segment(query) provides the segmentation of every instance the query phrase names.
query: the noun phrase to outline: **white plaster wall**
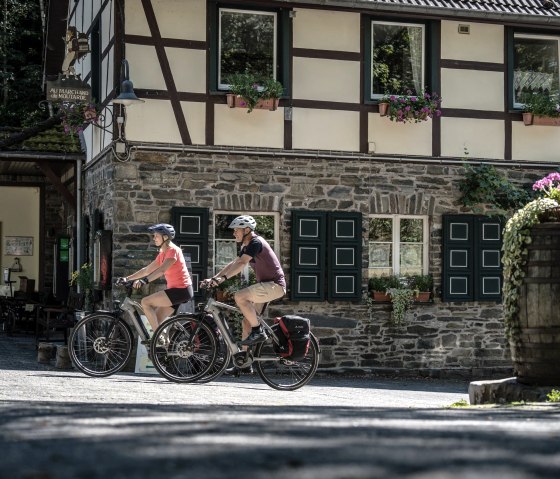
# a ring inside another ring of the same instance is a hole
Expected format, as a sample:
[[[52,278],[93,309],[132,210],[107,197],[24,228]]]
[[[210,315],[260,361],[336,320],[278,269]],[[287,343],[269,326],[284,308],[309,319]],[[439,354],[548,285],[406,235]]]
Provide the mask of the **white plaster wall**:
[[[430,120],[419,123],[398,123],[390,121],[387,117],[382,117],[378,114],[370,113],[368,116],[368,142],[374,142],[369,147],[374,149],[374,154],[424,155],[431,156],[432,152],[432,121]]]
[[[126,34],[133,35],[151,36],[150,30],[147,22],[141,0],[126,0],[125,5],[125,28]]]
[[[170,102],[166,100],[148,100],[145,103],[128,107],[126,127],[126,138],[130,141],[183,144],[181,138],[173,110]],[[196,102],[181,102],[182,107],[191,139],[194,144],[205,144],[205,104]]]
[[[292,124],[293,138],[292,142],[295,149],[359,151],[359,112],[312,109],[302,109],[294,108]]]
[[[360,103],[360,66],[359,62],[293,57],[293,97],[299,99]]]
[[[553,162],[560,163],[560,128],[552,126],[542,126],[538,125],[525,126],[522,121],[512,122],[512,159],[520,161]]]
[[[296,48],[303,48],[355,52],[360,52],[360,17],[359,13],[342,12],[302,9],[295,9],[296,16],[293,20],[293,46]]]
[[[442,156],[458,157],[465,157],[465,151],[469,152],[467,157],[474,158],[504,159],[504,151],[505,139],[504,122],[500,120],[470,119],[460,118],[451,118],[441,117],[441,152]]]
[[[127,44],[126,47],[127,52],[126,55],[129,66],[130,78],[135,88],[146,89],[167,90],[159,62],[154,46]]]
[[[490,24],[474,23],[467,21],[463,22],[449,21],[441,21],[441,58],[446,59],[498,63],[504,63],[504,33],[503,26]],[[461,23],[470,25],[470,34],[458,34],[458,27]]]
[[[162,38],[171,38],[206,41],[206,0],[152,0],[153,7]]]
[[[442,107],[447,108],[456,108],[495,111],[504,111],[504,74],[500,72],[478,71],[459,69],[444,69],[441,70],[441,95],[443,100]]]
[[[11,273],[11,279],[17,281],[13,286],[14,291],[19,290],[19,276],[25,276],[35,280],[35,288],[38,288],[40,247],[39,243],[40,227],[40,189],[36,187],[16,187],[0,186],[0,215],[1,255],[0,271],[13,264],[15,256],[6,256],[4,242],[5,236],[21,236],[33,238],[33,256],[18,256],[23,269],[22,273]]]
[[[216,145],[247,146],[277,148],[283,148],[284,144],[284,108],[279,108],[275,111],[263,110],[254,110],[250,113],[247,113],[247,109],[241,108],[229,108],[225,105],[214,105],[215,111],[215,118],[214,141]]]
[[[177,91],[181,92],[202,93],[206,93],[206,52],[201,50],[170,48],[165,48]]]

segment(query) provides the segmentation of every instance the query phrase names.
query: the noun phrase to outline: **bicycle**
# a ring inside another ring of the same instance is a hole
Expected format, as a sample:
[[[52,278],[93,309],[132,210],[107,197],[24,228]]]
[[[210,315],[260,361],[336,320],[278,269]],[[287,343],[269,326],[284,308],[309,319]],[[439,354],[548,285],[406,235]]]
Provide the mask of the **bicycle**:
[[[141,317],[144,313],[142,306],[131,298],[134,280],[123,284],[126,288],[126,297],[122,303],[116,302],[117,308],[112,312],[99,311],[88,315],[77,323],[69,336],[68,347],[72,362],[78,369],[87,375],[95,377],[106,377],[121,371],[129,360],[133,350],[133,336],[131,328],[126,320],[134,326],[142,342],[148,347],[152,341]],[[161,372],[164,367],[164,377],[179,382],[189,382],[197,379],[209,370],[216,355],[216,336],[207,324],[194,324],[189,329],[188,334],[175,338],[178,354],[171,355],[166,362],[162,360],[156,369]],[[179,314],[170,318],[178,318],[183,315]],[[175,314],[180,305],[176,305],[174,313]]]
[[[192,328],[195,324],[199,327],[208,326],[215,338],[215,351],[209,368],[195,378],[189,377],[188,381],[208,382],[218,378],[225,370],[233,357],[233,364],[238,368],[244,368],[253,365],[263,381],[274,389],[283,390],[295,390],[307,384],[313,377],[319,364],[320,350],[318,341],[314,335],[310,333],[309,349],[305,357],[298,362],[281,356],[277,351],[280,345],[278,337],[274,329],[264,321],[263,315],[269,303],[266,303],[258,316],[258,320],[267,333],[268,339],[264,342],[251,346],[245,351],[237,343],[229,327],[224,311],[242,314],[237,307],[217,301],[212,296],[213,288],[207,288],[205,302],[198,305],[196,313],[186,313],[167,320],[156,329],[151,344],[151,354],[154,366],[163,376],[176,381],[168,375],[169,371],[163,366],[168,362],[170,353],[173,348],[174,335],[184,333],[185,328]]]

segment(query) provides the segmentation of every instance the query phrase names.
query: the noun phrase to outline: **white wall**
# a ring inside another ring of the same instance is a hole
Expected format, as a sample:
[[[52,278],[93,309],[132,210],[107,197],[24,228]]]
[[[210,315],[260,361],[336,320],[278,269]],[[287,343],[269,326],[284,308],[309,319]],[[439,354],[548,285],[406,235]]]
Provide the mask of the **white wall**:
[[[0,186],[0,225],[1,247],[2,248],[0,266],[2,273],[4,268],[12,266],[15,256],[5,256],[5,236],[12,236],[33,237],[33,256],[18,256],[23,269],[22,273],[12,273],[12,280],[18,281],[13,286],[15,290],[19,289],[19,276],[25,276],[35,280],[35,288],[38,288],[39,266],[40,202],[40,187],[16,187]],[[4,285],[3,274],[1,284]]]

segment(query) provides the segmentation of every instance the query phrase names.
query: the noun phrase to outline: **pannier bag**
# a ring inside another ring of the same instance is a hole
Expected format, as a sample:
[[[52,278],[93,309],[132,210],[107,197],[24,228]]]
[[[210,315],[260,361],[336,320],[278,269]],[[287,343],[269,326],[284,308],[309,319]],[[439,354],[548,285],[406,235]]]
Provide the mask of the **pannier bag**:
[[[309,319],[293,315],[282,316],[275,318],[272,328],[279,340],[279,345],[274,345],[276,352],[286,359],[297,361],[302,360],[307,354],[309,348],[310,338],[310,323]]]

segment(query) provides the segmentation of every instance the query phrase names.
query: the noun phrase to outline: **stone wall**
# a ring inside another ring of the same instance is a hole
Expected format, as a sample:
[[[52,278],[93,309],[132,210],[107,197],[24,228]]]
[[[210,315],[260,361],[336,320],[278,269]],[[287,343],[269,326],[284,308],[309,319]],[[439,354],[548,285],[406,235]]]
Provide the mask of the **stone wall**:
[[[156,252],[149,245],[149,236],[142,234],[147,224],[170,221],[170,210],[174,205],[236,211],[275,211],[281,214],[281,259],[288,279],[290,275],[291,209],[359,211],[364,215],[363,288],[367,288],[367,216],[374,213],[430,215],[430,273],[434,275],[436,293],[440,290],[442,259],[441,255],[442,215],[446,213],[472,213],[459,206],[458,181],[464,173],[463,166],[401,161],[386,162],[365,158],[278,157],[224,153],[191,153],[135,151],[130,162],[119,163],[106,156],[86,171],[87,204],[89,209],[102,208],[105,215],[105,227],[113,230],[114,250],[113,265],[115,277],[129,274],[152,260]],[[443,303],[437,294],[433,302],[414,306],[403,325],[397,327],[389,323],[391,304],[379,304],[369,308],[365,304],[340,302],[332,303],[292,302],[285,300],[272,306],[269,315],[296,312],[310,317],[315,334],[319,337],[322,350],[321,369],[333,371],[465,376],[473,378],[511,374],[510,356],[504,337],[501,305],[490,302]],[[548,170],[502,168],[513,182],[529,183],[546,174]]]

